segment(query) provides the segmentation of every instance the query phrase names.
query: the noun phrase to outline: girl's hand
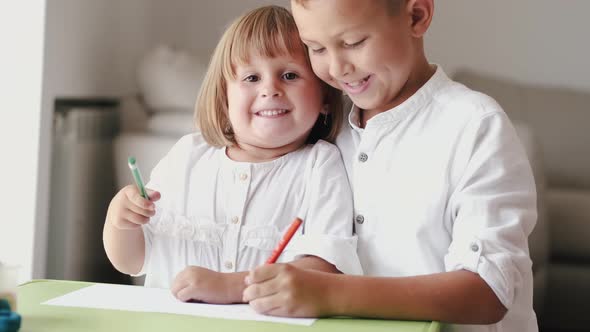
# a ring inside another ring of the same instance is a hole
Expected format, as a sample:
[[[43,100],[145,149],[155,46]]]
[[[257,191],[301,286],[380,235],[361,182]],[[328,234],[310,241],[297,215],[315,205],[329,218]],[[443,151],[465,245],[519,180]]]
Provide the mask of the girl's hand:
[[[232,298],[231,293],[232,285],[231,287],[232,274],[219,272],[196,266],[189,266],[182,271],[176,276],[171,288],[173,295],[180,300],[184,302],[191,301],[195,301],[218,304],[226,304],[239,302],[239,299]]]
[[[141,225],[148,223],[150,218],[155,214],[155,209],[154,202],[160,199],[160,193],[152,190],[147,190],[150,200],[143,198],[135,185],[128,185],[119,191],[112,200],[109,206],[107,214],[107,219],[116,229],[136,229],[141,227]]]
[[[300,268],[287,264],[266,264],[258,267],[251,271],[245,280],[247,286],[243,293],[243,301],[248,302],[256,312],[268,315],[277,316],[302,317],[317,317],[330,315],[329,301],[327,291],[327,277],[332,274]]]

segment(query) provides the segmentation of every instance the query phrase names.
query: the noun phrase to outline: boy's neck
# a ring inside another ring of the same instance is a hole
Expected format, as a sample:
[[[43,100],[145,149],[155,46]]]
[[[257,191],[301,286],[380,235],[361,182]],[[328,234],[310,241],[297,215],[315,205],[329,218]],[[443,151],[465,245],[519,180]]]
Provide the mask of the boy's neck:
[[[388,105],[384,105],[384,107],[367,110],[362,109],[359,115],[360,127],[365,128],[367,121],[376,115],[390,110],[400,105],[416,93],[434,74],[436,70],[436,66],[428,63],[427,59],[423,55],[412,74],[408,78],[407,82],[402,88],[394,99]]]

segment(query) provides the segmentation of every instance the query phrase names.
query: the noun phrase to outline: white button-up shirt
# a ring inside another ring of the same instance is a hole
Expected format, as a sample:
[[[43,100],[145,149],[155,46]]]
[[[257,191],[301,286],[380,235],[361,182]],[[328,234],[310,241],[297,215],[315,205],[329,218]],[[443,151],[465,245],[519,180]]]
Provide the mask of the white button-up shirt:
[[[373,276],[412,276],[464,269],[477,273],[484,279],[508,310],[503,320],[494,325],[476,326],[453,326],[458,331],[537,331],[536,317],[532,307],[533,280],[527,240],[536,222],[536,191],[531,169],[525,153],[507,116],[493,99],[450,80],[439,66],[431,79],[408,100],[391,110],[379,114],[368,120],[364,129],[359,127],[359,109],[353,108],[337,141],[344,160],[353,192],[356,233],[358,237],[358,251],[365,274]]]
[[[145,259],[142,271],[137,275],[146,274],[145,286],[168,288],[178,273],[188,266],[195,265],[221,272],[246,271],[265,262],[294,218],[300,217],[304,223],[279,258],[279,262],[288,262],[301,255],[315,255],[333,264],[343,273],[362,274],[356,250],[356,238],[353,234],[352,213],[352,197],[342,160],[337,147],[322,140],[271,161],[259,163],[237,162],[228,158],[225,149],[211,148],[198,133],[182,137],[153,170],[147,187],[159,191],[162,197],[156,204],[156,214],[143,229],[145,241]]]

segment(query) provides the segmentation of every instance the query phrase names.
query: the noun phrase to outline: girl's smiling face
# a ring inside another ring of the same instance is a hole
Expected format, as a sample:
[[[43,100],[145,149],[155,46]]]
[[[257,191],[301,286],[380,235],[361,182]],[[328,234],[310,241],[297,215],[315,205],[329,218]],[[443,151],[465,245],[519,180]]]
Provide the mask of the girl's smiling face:
[[[256,161],[272,159],[295,150],[304,144],[323,107],[323,99],[320,79],[316,77],[308,63],[303,50],[290,54],[278,55],[271,58],[252,52],[247,63],[234,64],[235,78],[227,81],[228,115],[237,145],[230,149],[230,157],[241,155],[237,158],[246,161]]]

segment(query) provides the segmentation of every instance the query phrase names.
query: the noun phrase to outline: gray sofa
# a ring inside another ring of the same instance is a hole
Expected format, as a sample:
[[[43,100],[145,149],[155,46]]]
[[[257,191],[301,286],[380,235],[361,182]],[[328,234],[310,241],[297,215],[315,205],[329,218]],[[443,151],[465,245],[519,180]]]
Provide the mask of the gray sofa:
[[[590,312],[589,308],[590,294],[590,146],[590,93],[578,92],[562,88],[532,86],[464,70],[460,70],[453,75],[454,79],[495,98],[503,107],[515,125],[529,155],[537,183],[539,216],[538,225],[529,239],[535,283],[534,304],[542,330],[577,331],[590,331]]]

